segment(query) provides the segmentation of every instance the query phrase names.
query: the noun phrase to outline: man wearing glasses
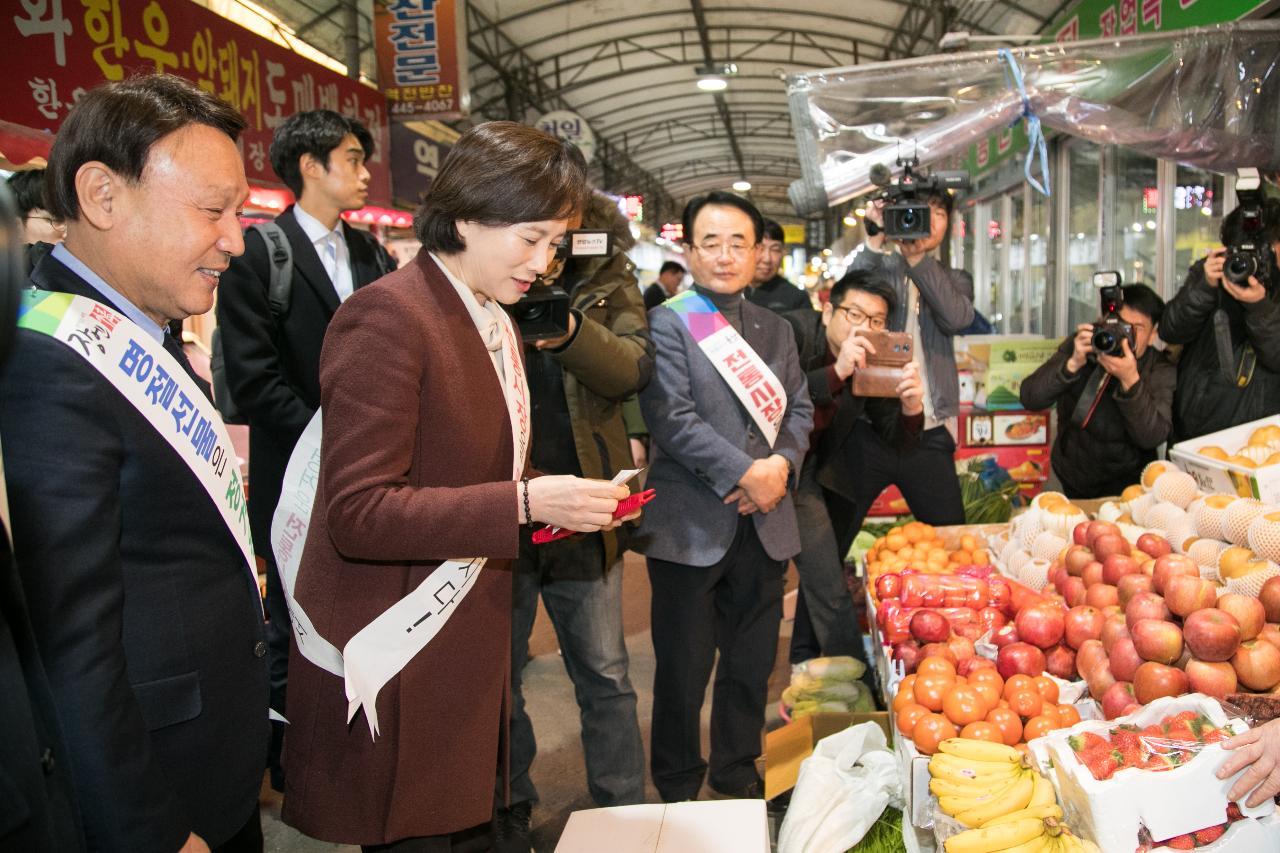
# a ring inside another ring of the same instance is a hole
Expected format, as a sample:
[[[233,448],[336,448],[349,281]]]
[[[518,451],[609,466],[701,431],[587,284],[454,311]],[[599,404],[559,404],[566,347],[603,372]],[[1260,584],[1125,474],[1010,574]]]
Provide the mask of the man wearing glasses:
[[[656,666],[651,747],[651,776],[664,802],[696,799],[705,776],[714,792],[733,797],[761,797],[763,786],[753,764],[760,753],[768,679],[775,659],[786,561],[801,550],[795,511],[789,492],[807,448],[813,409],[790,329],[781,317],[742,298],[756,268],[764,222],[748,201],[730,193],[716,192],[692,199],[683,212],[683,226],[693,287],[649,312],[650,334],[656,353],[652,379],[638,397],[653,442],[647,484],[658,496],[646,509],[632,547],[646,556],[652,592],[651,619]],[[708,762],[701,751],[700,713],[713,665],[717,665],[711,721],[711,748]]]
[[[895,294],[887,282],[867,271],[850,271],[835,284],[821,314],[806,309],[782,315],[792,324],[815,413],[809,448],[794,496],[803,550],[794,558],[801,582],[791,659],[794,663],[816,655],[847,655],[866,660],[843,570],[843,560],[871,504],[884,485],[884,476],[869,476],[862,458],[864,444],[858,434],[867,432],[904,454],[918,442],[924,421],[923,388],[916,363],[907,363],[895,398],[855,397],[851,379],[876,352],[866,333],[885,329],[895,304]],[[913,505],[928,506],[927,488],[922,495],[912,492]]]
[[[751,284],[745,297],[755,304],[778,313],[804,308],[813,309],[807,293],[780,275],[779,271],[784,254],[784,233],[780,224],[770,219],[765,219],[763,234]]]

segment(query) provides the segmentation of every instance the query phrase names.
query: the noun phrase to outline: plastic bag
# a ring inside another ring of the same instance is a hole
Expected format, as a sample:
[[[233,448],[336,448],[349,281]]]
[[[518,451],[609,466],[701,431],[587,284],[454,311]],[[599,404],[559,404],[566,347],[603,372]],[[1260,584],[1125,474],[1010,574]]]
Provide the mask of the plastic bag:
[[[902,809],[904,803],[900,769],[897,759],[888,749],[883,730],[875,723],[867,722],[821,739],[815,747],[813,754],[802,763],[794,792],[780,831],[777,853],[827,853],[846,850],[858,843],[889,805]]]

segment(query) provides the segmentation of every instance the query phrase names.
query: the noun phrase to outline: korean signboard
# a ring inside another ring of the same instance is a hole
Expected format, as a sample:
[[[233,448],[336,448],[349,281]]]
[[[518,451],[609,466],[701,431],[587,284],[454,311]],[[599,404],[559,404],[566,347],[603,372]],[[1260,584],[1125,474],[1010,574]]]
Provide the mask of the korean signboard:
[[[464,0],[388,0],[374,3],[374,40],[378,63],[378,78],[393,116],[401,118],[427,117],[436,118],[457,118],[466,115],[468,110]]]
[[[267,157],[273,129],[294,112],[319,108],[331,109],[366,123],[377,147],[369,166],[371,172],[370,203],[386,204],[390,199],[386,105],[379,92],[317,64],[187,0],[17,0],[0,13],[0,73],[4,93],[0,118],[23,126],[56,131],[72,105],[88,89],[105,81],[118,81],[136,73],[165,72],[185,77],[239,109],[249,124],[241,138],[247,175],[251,182],[278,182]]]
[[[579,149],[588,163],[592,162],[595,153],[596,143],[593,131],[587,122],[574,112],[559,110],[546,113],[534,123],[537,128],[560,139],[574,143]]]
[[[1148,32],[1176,30],[1236,20],[1267,4],[1270,0],[1081,0],[1046,31],[1057,41],[1068,41],[1131,35]]]
[[[446,156],[459,134],[446,126],[434,121],[420,121],[404,122],[393,119],[391,126],[392,147],[398,154],[391,163],[394,201],[398,204],[416,208],[420,204],[422,196],[429,190]]]

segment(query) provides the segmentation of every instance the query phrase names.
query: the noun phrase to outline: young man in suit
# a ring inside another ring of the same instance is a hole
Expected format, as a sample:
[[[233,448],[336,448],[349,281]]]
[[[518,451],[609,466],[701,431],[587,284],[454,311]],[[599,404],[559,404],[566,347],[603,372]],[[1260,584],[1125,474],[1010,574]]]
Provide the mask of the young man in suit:
[[[648,286],[643,294],[645,310],[650,310],[676,294],[686,275],[686,269],[675,261],[665,261],[660,268],[656,281]]]
[[[272,168],[299,199],[275,220],[289,241],[293,262],[289,310],[279,317],[270,309],[271,248],[257,231],[246,234],[246,250],[222,277],[217,308],[229,391],[238,409],[246,415],[250,428],[249,511],[257,553],[266,562],[268,633],[273,708],[284,713],[291,622],[271,546],[270,528],[288,461],[296,442],[320,404],[319,357],[327,326],[338,306],[356,290],[396,267],[389,254],[373,237],[346,224],[340,214],[364,207],[370,175],[364,163],[373,154],[373,138],[361,122],[324,109],[293,114],[275,131],[270,151]],[[280,754],[284,725],[274,724],[269,763],[273,788],[284,790]]]
[[[238,216],[249,191],[236,141],[245,121],[234,108],[180,78],[156,74],[103,85],[82,97],[57,134],[48,163],[50,212],[67,222],[66,240],[35,266],[13,355],[0,378],[0,418],[17,563],[68,751],[50,763],[70,762],[89,849],[105,851],[261,851],[258,797],[269,736],[264,624],[238,474],[225,464],[230,442],[211,402],[203,396],[168,323],[211,310],[220,274],[244,247]]]
[[[650,335],[656,350],[653,378],[640,393],[640,405],[652,435],[652,461],[646,485],[658,493],[644,514],[634,547],[646,556],[652,591],[652,633],[656,662],[650,768],[655,785],[665,802],[695,799],[706,774],[713,789],[727,796],[760,797],[762,785],[753,764],[760,752],[768,679],[775,659],[786,561],[801,549],[795,513],[789,493],[807,448],[813,409],[797,357],[793,334],[783,318],[742,298],[755,270],[764,225],[757,209],[738,195],[716,192],[692,200],[683,211],[684,232],[694,287],[649,313]],[[703,760],[700,743],[700,711],[717,650],[720,655],[714,690],[709,764]]]

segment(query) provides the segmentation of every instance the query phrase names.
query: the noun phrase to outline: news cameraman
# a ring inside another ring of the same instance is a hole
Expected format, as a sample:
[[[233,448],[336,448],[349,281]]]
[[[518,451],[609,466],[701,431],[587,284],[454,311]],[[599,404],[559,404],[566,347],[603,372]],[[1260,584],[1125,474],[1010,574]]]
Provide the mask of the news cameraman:
[[[1150,346],[1156,328],[1167,313],[1161,298],[1146,285],[1136,284],[1122,287],[1118,319],[1132,327],[1133,343],[1121,333],[1119,355],[1094,351],[1098,324],[1079,324],[1075,335],[1064,340],[1057,353],[1021,383],[1020,400],[1025,409],[1043,409],[1058,404],[1058,434],[1051,453],[1052,467],[1068,497],[1086,499],[1119,494],[1128,485],[1138,481],[1144,465],[1156,458],[1156,449],[1167,439],[1172,425],[1172,403],[1177,370],[1164,353]]]
[[[595,803],[602,807],[637,804],[644,801],[644,756],[622,625],[622,565],[626,528],[533,545],[531,528],[522,528],[519,558],[513,566],[512,711],[510,726],[510,808],[500,808],[495,822],[497,851],[529,850],[529,820],[538,793],[528,773],[536,754],[536,740],[521,690],[521,673],[528,659],[528,644],[540,594],[555,630],[580,709],[588,788]],[[633,465],[621,402],[647,384],[654,361],[643,300],[625,251],[635,243],[626,220],[607,196],[592,192],[579,223],[569,222],[571,229],[608,230],[612,237],[612,253],[606,257],[566,260],[552,276],[569,294],[568,334],[525,345],[525,365],[532,407],[532,466],[541,472],[607,479]]]
[[[1210,433],[1280,412],[1280,286],[1280,273],[1275,262],[1280,248],[1280,200],[1257,197],[1254,207],[1238,189],[1242,203],[1224,218],[1220,236],[1225,247],[1240,247],[1242,243],[1255,243],[1258,273],[1236,282],[1224,275],[1229,248],[1218,248],[1192,266],[1182,287],[1166,307],[1160,332],[1163,341],[1184,346],[1178,362],[1171,443]],[[1250,207],[1257,216],[1250,223],[1242,213]]]

